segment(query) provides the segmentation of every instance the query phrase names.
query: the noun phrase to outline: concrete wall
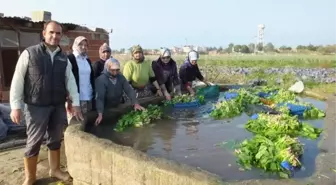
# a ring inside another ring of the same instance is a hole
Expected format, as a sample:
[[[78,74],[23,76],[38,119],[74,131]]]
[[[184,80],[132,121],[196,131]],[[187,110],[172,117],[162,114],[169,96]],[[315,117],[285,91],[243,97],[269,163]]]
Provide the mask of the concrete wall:
[[[130,147],[121,146],[116,144],[111,141],[105,139],[101,139],[89,133],[83,132],[80,124],[76,124],[76,121],[72,120],[70,125],[66,130],[64,139],[68,170],[74,180],[73,185],[210,185],[221,184],[220,178],[204,171],[164,159],[151,157]],[[124,112],[130,109],[129,105],[113,110],[109,110],[110,112]],[[144,102],[142,104],[154,103],[159,100],[156,97],[156,100]],[[85,118],[91,120],[95,117],[90,115]],[[106,113],[103,115],[116,115]]]

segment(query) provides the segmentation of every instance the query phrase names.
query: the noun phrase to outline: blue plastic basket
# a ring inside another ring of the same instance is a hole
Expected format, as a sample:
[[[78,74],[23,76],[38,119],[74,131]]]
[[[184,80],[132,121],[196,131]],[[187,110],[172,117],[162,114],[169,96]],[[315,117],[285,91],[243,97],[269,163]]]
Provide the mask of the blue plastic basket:
[[[259,91],[258,96],[262,98],[266,98],[272,95],[277,93],[279,91],[275,90],[274,91],[266,92],[260,92]]]
[[[303,116],[303,114],[306,110],[310,110],[311,108],[310,106],[296,105],[297,104],[288,103],[284,104],[286,103],[281,103],[276,106],[280,107],[278,106],[283,106],[283,105],[287,106],[289,110],[291,115]]]
[[[254,120],[258,119],[259,115],[257,114],[253,114],[251,117],[252,120]]]
[[[178,103],[174,104],[174,106],[172,107],[180,109],[191,108],[195,108],[200,106],[200,102],[197,100],[195,101],[194,101],[186,103]]]
[[[235,99],[239,94],[237,92],[226,92],[224,93],[224,97],[226,100]]]

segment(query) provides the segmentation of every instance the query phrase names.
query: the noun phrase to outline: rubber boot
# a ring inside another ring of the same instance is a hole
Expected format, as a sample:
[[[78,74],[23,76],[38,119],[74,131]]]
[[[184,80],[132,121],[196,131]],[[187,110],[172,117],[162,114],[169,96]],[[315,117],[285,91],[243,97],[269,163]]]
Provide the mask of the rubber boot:
[[[33,185],[35,183],[36,179],[36,174],[37,164],[38,156],[33,156],[35,157],[25,158],[24,159],[25,175],[25,180],[23,184],[24,185]]]
[[[50,177],[54,177],[60,180],[66,181],[71,180],[71,176],[66,172],[62,172],[60,169],[60,150],[49,150],[48,156],[50,169],[49,173]]]

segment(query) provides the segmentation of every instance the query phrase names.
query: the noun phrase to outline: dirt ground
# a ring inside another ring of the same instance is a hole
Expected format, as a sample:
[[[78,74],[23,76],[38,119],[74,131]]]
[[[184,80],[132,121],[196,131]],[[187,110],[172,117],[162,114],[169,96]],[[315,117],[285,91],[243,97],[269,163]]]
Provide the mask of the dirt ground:
[[[22,148],[13,149],[6,151],[0,152],[0,185],[21,185],[24,180],[24,170],[23,161],[24,147],[20,147]],[[71,182],[62,182],[57,180],[53,178],[49,178],[48,171],[49,173],[48,156],[48,152],[45,144],[41,149],[38,162],[37,172],[37,176],[38,180],[35,185],[71,185]],[[64,146],[62,146],[61,161],[61,166],[64,171],[66,168],[66,160],[64,152]]]

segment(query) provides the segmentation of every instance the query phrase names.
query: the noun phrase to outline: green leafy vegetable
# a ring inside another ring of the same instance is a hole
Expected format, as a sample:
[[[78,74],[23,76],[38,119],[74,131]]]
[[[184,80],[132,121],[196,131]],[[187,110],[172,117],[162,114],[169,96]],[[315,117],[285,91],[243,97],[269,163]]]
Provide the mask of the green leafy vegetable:
[[[307,103],[299,102],[297,102],[294,104],[299,105],[310,107],[310,109],[305,110],[303,114],[303,118],[306,119],[317,119],[325,117],[325,112],[321,110],[316,108],[314,105]],[[288,107],[287,108],[286,104],[283,105],[275,108],[284,114],[290,114],[290,111]]]
[[[170,100],[163,101],[165,106],[172,105],[179,103],[186,103],[193,102],[198,100],[201,104],[204,104],[205,102],[204,96],[200,95],[196,97],[188,94],[185,94],[181,95],[175,96]]]
[[[271,138],[277,137],[281,135],[288,135],[294,137],[303,136],[301,137],[306,137],[311,139],[315,139],[319,137],[319,136],[322,131],[321,129],[315,128],[311,125],[307,123],[302,123],[298,120],[297,116],[291,116],[287,114],[274,115],[264,114],[259,114],[258,118],[254,120],[249,120],[245,127],[249,131],[255,134],[262,135]]]
[[[228,101],[224,101],[220,102],[215,105],[215,109],[210,113],[210,117],[211,116],[216,119],[231,118],[241,114],[243,110],[242,106],[239,104],[234,100],[230,100]]]
[[[296,97],[296,95],[292,92],[282,89],[279,89],[277,93],[273,95],[268,98],[270,100],[274,103],[276,104],[281,103],[285,103],[283,102],[290,103],[297,102]]]
[[[159,106],[157,105],[148,105],[147,109],[143,111],[134,111],[134,110],[128,113],[123,115],[118,121],[115,129],[114,130],[118,132],[120,132],[130,127],[141,127],[141,126],[149,124],[152,121],[160,119],[163,117],[163,112]]]
[[[244,89],[240,89],[238,90],[231,90],[228,92],[237,92],[238,94],[239,95],[235,98],[230,100],[225,100],[217,103],[214,107],[214,108],[210,114],[213,118],[218,119],[231,118],[241,114],[246,108],[247,105],[252,104],[259,104],[260,102],[259,98],[255,95],[251,93]]]
[[[313,106],[311,109],[305,111],[303,114],[304,119],[318,119],[324,117],[325,117],[325,112],[321,110],[320,110]]]
[[[285,178],[289,177],[288,171],[281,167],[281,163],[285,161],[289,162],[293,167],[297,167],[301,166],[301,164],[297,157],[303,154],[303,146],[297,138],[292,138],[286,135],[272,139],[260,135],[256,135],[256,136],[249,140],[245,140],[240,144],[239,148],[235,150],[235,153],[238,158],[238,163],[243,167],[250,170],[254,166],[260,168],[268,172],[277,172],[281,177]]]

